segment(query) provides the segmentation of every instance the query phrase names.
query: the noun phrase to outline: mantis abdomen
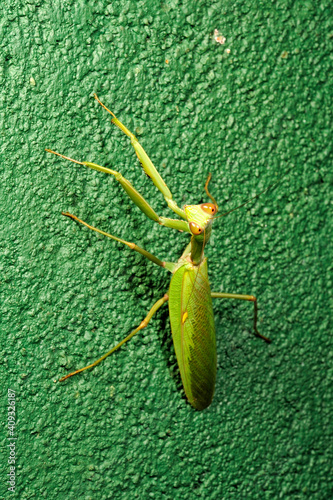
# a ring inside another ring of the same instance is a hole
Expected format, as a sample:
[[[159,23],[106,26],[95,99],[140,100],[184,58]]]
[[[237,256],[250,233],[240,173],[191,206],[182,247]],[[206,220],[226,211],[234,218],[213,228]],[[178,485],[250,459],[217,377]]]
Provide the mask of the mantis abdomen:
[[[187,261],[177,269],[172,278],[169,290],[169,306],[170,320],[175,351],[185,392],[188,399],[192,406],[199,410],[209,407],[214,394],[216,375],[216,349],[215,330],[211,294],[207,271],[207,262],[205,258],[197,267]]]

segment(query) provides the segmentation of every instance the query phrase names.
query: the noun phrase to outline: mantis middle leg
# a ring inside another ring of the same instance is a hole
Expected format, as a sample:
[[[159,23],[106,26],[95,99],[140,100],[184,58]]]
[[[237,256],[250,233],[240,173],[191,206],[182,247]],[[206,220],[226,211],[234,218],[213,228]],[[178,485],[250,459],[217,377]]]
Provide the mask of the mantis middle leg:
[[[62,215],[66,216],[80,223],[90,229],[101,234],[121,243],[126,245],[131,249],[139,253],[157,265],[161,267],[165,268],[171,272],[174,270],[175,264],[171,262],[162,261],[155,256],[149,252],[140,247],[134,243],[127,241],[96,228],[83,221],[74,215],[67,212],[62,212]]]
[[[212,298],[218,298],[235,299],[249,301],[253,302],[254,306],[254,331],[256,336],[260,338],[261,338],[268,343],[272,343],[270,339],[260,334],[257,328],[257,320],[258,312],[257,301],[256,297],[249,295],[234,294],[226,293],[222,293],[212,292],[211,295]]]

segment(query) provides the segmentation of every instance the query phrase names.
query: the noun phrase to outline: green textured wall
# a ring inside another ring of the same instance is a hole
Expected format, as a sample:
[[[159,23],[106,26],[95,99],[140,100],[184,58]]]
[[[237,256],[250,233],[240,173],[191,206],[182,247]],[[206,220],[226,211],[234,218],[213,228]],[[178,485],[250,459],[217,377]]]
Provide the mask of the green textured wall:
[[[332,258],[329,247],[332,230],[329,196],[333,182],[330,136],[332,121],[332,5],[330,1],[190,1],[86,1],[3,0],[1,7],[1,289],[1,350],[2,422],[7,420],[7,388],[16,391],[16,493],[7,492],[8,438],[6,427],[2,425],[1,498],[98,499],[328,499],[333,497],[332,464],[332,304]],[[94,91],[137,136],[162,174],[179,204],[205,201],[203,187],[208,171],[213,175],[211,189],[223,212],[243,202],[289,171],[278,186],[253,203],[215,223],[211,244],[207,248],[213,290],[258,295],[261,332],[274,340],[269,346],[252,336],[252,306],[215,300],[218,364],[216,395],[210,408],[200,413],[192,409],[184,399],[174,354],[166,307],[160,310],[147,329],[99,367],[59,385],[57,378],[98,358],[141,321],[150,306],[167,291],[169,275],[134,253],[60,216],[66,209],[92,224],[143,246],[163,259],[177,259],[189,237],[152,224],[129,200],[113,178],[63,161],[44,152],[46,146],[81,160],[90,160],[119,170],[149,199],[158,214],[169,215],[162,197],[143,173],[128,140],[110,122],[109,117],[91,97]],[[214,28],[227,39],[223,45],[213,38]]]

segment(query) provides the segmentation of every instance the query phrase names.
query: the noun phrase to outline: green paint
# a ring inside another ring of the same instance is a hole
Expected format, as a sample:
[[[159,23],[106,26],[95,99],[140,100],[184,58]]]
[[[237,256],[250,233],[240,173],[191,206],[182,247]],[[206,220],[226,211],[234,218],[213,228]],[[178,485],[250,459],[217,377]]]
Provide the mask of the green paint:
[[[261,499],[288,498],[321,500],[332,496],[332,378],[331,373],[332,317],[331,255],[332,223],[330,204],[333,179],[331,171],[331,2],[195,2],[191,1],[90,3],[4,2],[1,7],[2,162],[1,211],[1,381],[4,389],[2,421],[7,419],[7,386],[17,391],[18,430],[17,498],[81,499],[176,498]],[[266,187],[290,167],[294,173],[252,205],[217,221],[207,251],[212,290],[254,293],[259,300],[260,330],[273,340],[269,347],[252,336],[250,305],[213,300],[218,360],[216,392],[211,407],[203,412],[191,411],[182,396],[166,311],[159,312],[144,335],[138,336],[97,370],[65,385],[53,383],[59,376],[100,355],[133,328],[133,318],[139,318],[168,288],[168,279],[141,256],[63,219],[61,211],[70,211],[99,228],[135,242],[164,259],[175,260],[188,239],[146,220],[111,177],[61,163],[55,168],[43,148],[50,147],[119,171],[152,203],[155,213],[163,213],[164,199],[138,167],[136,156],[91,97],[96,91],[137,136],[171,190],[179,207],[205,200],[203,186],[209,171],[213,174],[212,189],[223,213]],[[4,455],[0,496],[7,498]],[[214,28],[227,38],[224,45],[214,42]]]

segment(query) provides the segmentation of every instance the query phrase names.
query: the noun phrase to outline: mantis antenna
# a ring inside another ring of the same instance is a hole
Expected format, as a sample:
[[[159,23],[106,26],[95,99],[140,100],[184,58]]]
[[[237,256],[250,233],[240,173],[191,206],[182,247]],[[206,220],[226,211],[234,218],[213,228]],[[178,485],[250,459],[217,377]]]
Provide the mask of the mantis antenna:
[[[262,191],[260,192],[256,195],[240,205],[224,213],[214,217],[214,219],[225,216],[235,211],[261,196],[263,194],[270,189],[274,187],[281,181],[284,176],[282,176],[274,183],[270,185]],[[213,199],[209,194],[207,188],[206,191],[209,197],[213,200]],[[206,184],[207,186],[207,181]]]
[[[216,207],[216,210],[218,210],[218,205],[216,201],[213,196],[212,196],[208,190],[208,185],[212,177],[210,172],[209,174],[206,181],[205,185],[205,189],[206,193],[208,196],[212,201]]]

